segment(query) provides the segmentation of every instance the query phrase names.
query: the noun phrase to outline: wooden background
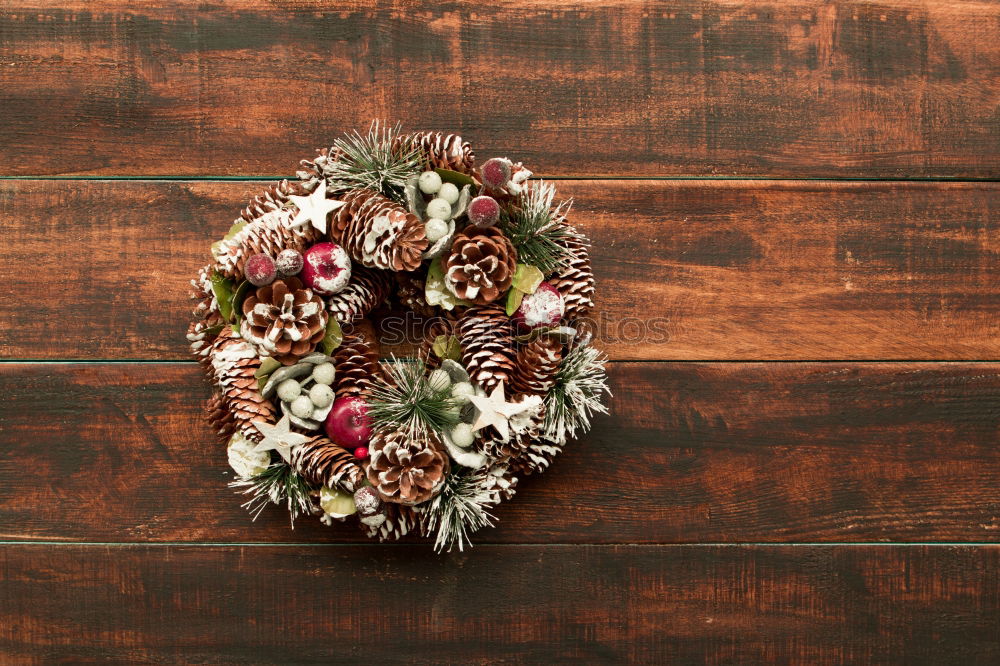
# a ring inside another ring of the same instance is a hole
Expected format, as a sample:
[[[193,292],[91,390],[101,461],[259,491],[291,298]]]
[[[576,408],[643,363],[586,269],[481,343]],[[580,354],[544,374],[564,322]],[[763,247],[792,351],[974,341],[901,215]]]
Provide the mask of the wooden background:
[[[998,663],[1000,642],[1000,8],[990,2],[709,0],[680,2],[524,0],[494,4],[462,0],[157,2],[4,0],[0,5],[0,358],[0,660],[5,663],[100,662],[599,663]],[[366,126],[371,117],[402,121],[408,129],[453,129],[473,142],[481,159],[501,154],[522,159],[577,200],[575,220],[593,236],[614,410],[542,477],[529,480],[471,552],[437,557],[426,544],[372,545],[353,531],[304,523],[292,532],[277,509],[252,525],[226,485],[227,462],[200,415],[208,390],[186,353],[187,281],[247,198],[342,131]],[[659,324],[637,336],[636,321]]]

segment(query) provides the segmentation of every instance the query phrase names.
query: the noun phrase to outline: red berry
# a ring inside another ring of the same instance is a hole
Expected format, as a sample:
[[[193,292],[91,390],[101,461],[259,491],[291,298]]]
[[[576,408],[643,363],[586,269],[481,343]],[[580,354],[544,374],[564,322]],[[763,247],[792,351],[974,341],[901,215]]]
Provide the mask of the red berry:
[[[299,273],[303,267],[303,255],[297,250],[290,248],[280,252],[275,260],[275,264],[277,272],[280,276],[285,277],[293,276]]]
[[[553,327],[558,325],[564,313],[564,299],[556,287],[549,283],[543,281],[534,293],[525,295],[520,306],[511,319],[520,331],[527,331],[540,327]]]
[[[301,272],[301,278],[306,285],[322,295],[333,295],[343,290],[347,285],[351,276],[351,262],[345,250],[339,245],[328,242],[312,245],[304,254],[304,262]]]
[[[362,460],[367,460],[369,457],[369,451],[367,447],[358,447],[354,450],[353,454],[357,459]]]
[[[246,261],[245,268],[246,279],[252,284],[259,287],[269,284],[276,278],[276,269],[274,260],[269,256],[265,254],[257,254],[252,256]]]
[[[500,215],[500,208],[498,202],[490,196],[483,195],[475,198],[471,201],[468,210],[468,216],[470,221],[475,225],[479,227],[490,227],[494,225],[498,222]]]
[[[484,184],[488,187],[496,189],[501,188],[509,182],[511,178],[511,166],[508,160],[501,158],[493,158],[486,161],[481,168],[481,174]]]

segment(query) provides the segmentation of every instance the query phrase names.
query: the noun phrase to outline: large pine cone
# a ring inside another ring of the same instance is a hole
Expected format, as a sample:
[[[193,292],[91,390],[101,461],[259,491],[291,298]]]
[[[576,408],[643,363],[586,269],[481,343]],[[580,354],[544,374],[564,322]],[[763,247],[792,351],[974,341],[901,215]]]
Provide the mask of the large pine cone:
[[[333,318],[342,323],[346,323],[363,318],[385,300],[389,294],[392,274],[384,271],[356,266],[352,271],[350,282],[343,290],[327,299],[327,308]]]
[[[421,264],[422,256],[428,245],[423,223],[414,215],[398,204],[378,193],[368,190],[355,190],[342,197],[345,204],[335,211],[330,229],[330,236],[333,241],[343,246],[353,260],[366,267],[398,271],[413,271]]]
[[[553,336],[543,335],[521,346],[517,353],[515,372],[511,378],[510,391],[512,395],[534,394],[544,397],[555,382],[555,376],[562,358],[563,346],[561,342]]]
[[[462,351],[462,362],[469,374],[472,381],[490,394],[501,381],[508,387],[514,373],[515,363],[511,323],[504,309],[495,305],[470,307],[458,322],[457,329]]]
[[[549,280],[550,284],[556,287],[563,297],[565,305],[564,319],[570,322],[586,316],[593,307],[593,297],[595,290],[595,281],[589,255],[590,242],[585,236],[579,235],[578,238],[568,238],[563,245],[569,250],[570,259],[567,265],[559,269],[554,277]]]
[[[288,277],[259,288],[244,299],[243,308],[244,319],[241,325],[241,335],[256,347],[261,356],[271,356],[285,365],[292,365],[305,355],[313,351],[325,335],[328,318],[322,298],[311,289],[305,287],[297,277]]]
[[[348,396],[366,396],[371,390],[374,378],[380,374],[380,366],[377,352],[373,351],[373,346],[362,336],[357,335],[345,334],[341,344],[333,353],[333,362],[335,366],[335,377],[333,388],[337,398]]]
[[[267,214],[282,208],[291,195],[302,196],[308,194],[311,189],[304,186],[300,183],[283,180],[279,183],[270,186],[263,192],[255,196],[248,206],[242,210],[237,222],[243,221],[248,223]]]
[[[517,255],[513,245],[500,230],[494,227],[482,229],[472,227],[456,235],[445,265],[445,282],[449,289],[459,297],[481,305],[495,301],[511,286],[516,269]]]
[[[377,489],[384,500],[405,505],[413,505],[430,499],[441,489],[450,468],[449,459],[434,435],[423,438],[411,438],[399,430],[388,433],[377,433],[372,439],[369,447],[371,454],[368,470],[368,480]]]
[[[301,445],[293,448],[291,464],[306,481],[316,486],[338,487],[352,493],[364,484],[364,472],[352,454],[323,435],[315,435]]]
[[[216,257],[216,268],[222,275],[238,280],[242,280],[245,261],[255,254],[262,253],[274,257],[284,249],[293,249],[303,252],[310,246],[320,240],[320,233],[311,225],[306,225],[292,229],[288,227],[293,213],[287,208],[269,212],[251,222],[228,240],[222,241]]]
[[[260,421],[267,423],[275,423],[276,410],[272,402],[261,395],[258,388],[258,381],[255,374],[261,362],[253,348],[244,340],[237,337],[230,327],[224,327],[212,347],[210,354],[213,376],[221,391],[222,396],[240,431],[248,440],[259,443],[263,437],[253,422]]]
[[[413,133],[400,137],[400,141],[410,141],[421,150],[424,156],[424,169],[430,170],[441,168],[467,174],[475,173],[475,155],[470,144],[457,135],[438,132],[422,131]]]

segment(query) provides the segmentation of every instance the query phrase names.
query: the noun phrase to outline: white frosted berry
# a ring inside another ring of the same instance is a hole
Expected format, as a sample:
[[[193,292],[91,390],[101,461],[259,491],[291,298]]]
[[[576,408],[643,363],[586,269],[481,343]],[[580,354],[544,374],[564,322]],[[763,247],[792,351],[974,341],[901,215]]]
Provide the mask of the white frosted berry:
[[[457,186],[452,183],[443,183],[437,194],[437,196],[446,200],[449,204],[454,205],[459,199],[460,192]]]
[[[335,366],[331,363],[323,363],[318,365],[313,369],[312,376],[313,380],[318,384],[326,385],[330,385],[333,383],[335,376]]]
[[[316,383],[309,391],[309,399],[316,408],[322,409],[332,404],[334,397],[334,393],[331,387],[327,385]]]
[[[475,390],[470,382],[460,382],[453,385],[450,394],[464,404],[470,402],[470,396],[475,395]]]
[[[418,184],[421,191],[426,194],[435,194],[442,188],[442,180],[439,174],[434,171],[428,171],[420,174],[418,181]]]
[[[293,415],[299,418],[311,418],[313,411],[313,404],[309,397],[304,395],[300,395],[291,402],[290,409]]]
[[[454,444],[462,448],[468,448],[473,442],[474,437],[472,429],[470,425],[465,423],[459,423],[451,430],[450,435]]]
[[[446,220],[450,219],[452,210],[449,202],[442,198],[438,197],[438,198],[433,199],[427,204],[426,211],[426,216],[429,218],[438,218],[442,220]]]
[[[277,391],[279,399],[286,402],[291,402],[299,396],[301,392],[301,388],[298,382],[294,379],[286,379],[278,385]]]
[[[425,223],[425,234],[428,240],[433,243],[445,236],[448,232],[449,226],[444,220],[437,218],[430,218]]]
[[[450,387],[451,381],[447,372],[441,369],[436,369],[428,376],[428,383],[431,388],[436,391],[445,391]]]

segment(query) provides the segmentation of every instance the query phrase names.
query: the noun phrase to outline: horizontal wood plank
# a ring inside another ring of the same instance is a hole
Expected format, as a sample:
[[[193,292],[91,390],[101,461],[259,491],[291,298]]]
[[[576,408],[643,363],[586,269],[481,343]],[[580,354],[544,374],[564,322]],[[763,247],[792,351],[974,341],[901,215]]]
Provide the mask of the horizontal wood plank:
[[[503,663],[842,663],[991,664],[1000,659],[999,547],[696,547],[492,546],[465,555],[437,556],[419,548],[336,547],[107,547],[2,545],[0,553],[0,657],[9,662],[194,663]]]
[[[513,501],[498,508],[499,526],[476,535],[481,543],[627,543],[913,541],[1000,541],[1000,449],[996,445],[1000,415],[1000,364],[615,363],[611,366],[612,416],[597,418],[594,431],[569,449],[546,474],[525,480]],[[211,436],[199,406],[210,392],[196,364],[0,364],[0,540],[244,542],[348,542],[365,540],[354,526],[325,527],[305,519],[291,532],[285,512],[273,507],[253,524],[232,490],[224,450]]]
[[[598,282],[597,338],[612,358],[643,360],[680,359],[732,360],[805,359],[1000,359],[1000,184],[748,181],[560,181],[559,192],[577,199],[571,218],[594,239],[592,254]],[[81,181],[0,181],[0,215],[5,223],[6,254],[1,264],[0,357],[30,359],[187,359],[185,332],[189,318],[188,281],[207,260],[209,243],[224,234],[242,204],[265,186],[256,182]]]
[[[774,177],[995,177],[1000,175],[1000,137],[996,99],[1000,91],[1000,26],[990,2],[897,0],[863,1],[686,0],[668,5],[630,0],[505,3],[487,7],[471,0],[384,2],[351,0],[327,7],[308,0],[274,3],[263,0],[128,3],[120,0],[49,2],[10,0],[0,11],[0,175],[291,175],[298,161],[345,130],[365,127],[373,117],[402,121],[408,128],[455,130],[474,142],[483,157],[510,154],[547,176],[762,175]]]

